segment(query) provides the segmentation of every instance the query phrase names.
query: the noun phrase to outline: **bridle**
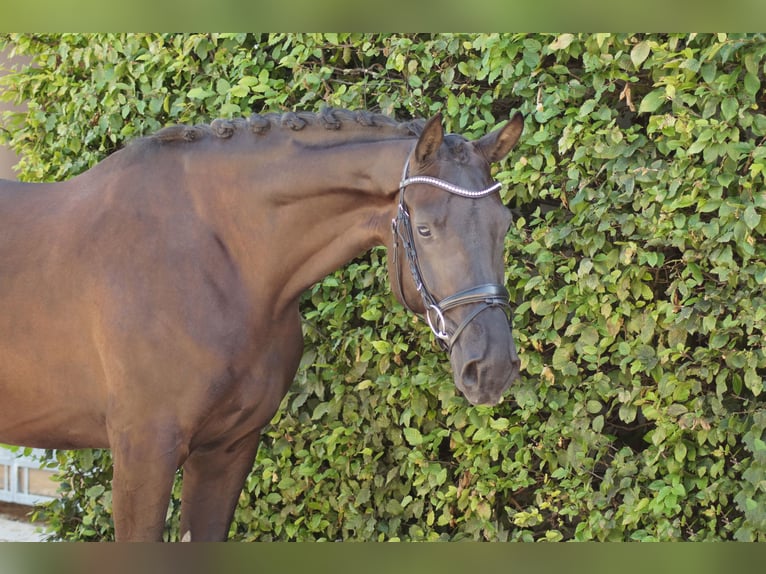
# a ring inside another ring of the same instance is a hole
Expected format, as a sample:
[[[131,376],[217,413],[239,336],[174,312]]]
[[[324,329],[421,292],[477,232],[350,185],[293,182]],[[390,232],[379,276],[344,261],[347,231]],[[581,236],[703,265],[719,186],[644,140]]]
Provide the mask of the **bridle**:
[[[482,198],[498,191],[502,184],[498,182],[483,190],[468,190],[438,178],[427,176],[418,176],[408,177],[410,158],[407,157],[399,187],[399,198],[397,215],[392,221],[393,243],[393,266],[396,276],[395,287],[398,291],[400,299],[409,310],[415,312],[406,300],[400,269],[399,243],[405,253],[416,288],[422,297],[427,323],[444,350],[450,350],[469,323],[484,310],[495,307],[502,307],[510,309],[510,296],[504,285],[492,283],[482,284],[459,292],[438,301],[427,286],[419,263],[410,216],[405,201],[405,189],[412,184],[424,184],[437,187],[455,195],[470,198]],[[451,333],[448,329],[445,315],[449,310],[468,304],[478,304]]]

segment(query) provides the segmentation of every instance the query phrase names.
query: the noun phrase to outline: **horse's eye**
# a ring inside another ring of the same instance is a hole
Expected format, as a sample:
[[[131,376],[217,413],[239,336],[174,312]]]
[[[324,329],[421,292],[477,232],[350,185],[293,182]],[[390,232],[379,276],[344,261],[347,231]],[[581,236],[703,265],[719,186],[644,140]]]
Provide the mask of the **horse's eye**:
[[[424,225],[418,225],[417,228],[418,233],[423,237],[428,238],[426,237],[431,237],[431,231],[428,226]]]

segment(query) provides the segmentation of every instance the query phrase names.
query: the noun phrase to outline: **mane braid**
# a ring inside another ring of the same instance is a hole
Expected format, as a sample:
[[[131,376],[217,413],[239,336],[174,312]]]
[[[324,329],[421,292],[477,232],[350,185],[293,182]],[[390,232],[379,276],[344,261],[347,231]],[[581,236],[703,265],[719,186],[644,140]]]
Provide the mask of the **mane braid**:
[[[301,111],[295,112],[252,114],[249,118],[221,119],[213,120],[210,124],[188,125],[176,125],[165,127],[150,135],[139,139],[139,141],[152,141],[160,143],[192,142],[211,137],[227,139],[239,132],[247,131],[257,136],[264,135],[271,130],[284,129],[295,131],[316,127],[331,131],[337,131],[345,128],[364,127],[380,128],[402,136],[419,136],[425,122],[419,119],[406,121],[398,121],[386,115],[362,110],[357,111],[325,107],[318,113]]]

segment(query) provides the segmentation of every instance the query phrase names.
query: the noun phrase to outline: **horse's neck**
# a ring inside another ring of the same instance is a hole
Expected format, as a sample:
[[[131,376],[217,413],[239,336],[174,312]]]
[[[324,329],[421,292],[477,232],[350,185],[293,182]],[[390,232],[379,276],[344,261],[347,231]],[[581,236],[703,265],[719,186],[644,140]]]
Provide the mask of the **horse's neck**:
[[[413,144],[412,138],[375,142],[357,143],[329,148],[286,145],[280,152],[228,158],[241,165],[230,165],[227,174],[248,174],[244,180],[233,179],[220,188],[223,199],[220,205],[210,207],[218,221],[218,232],[235,255],[253,291],[278,312],[296,301],[304,290],[358,255],[376,245],[387,245],[390,240],[390,222],[395,213],[399,180],[406,157]]]

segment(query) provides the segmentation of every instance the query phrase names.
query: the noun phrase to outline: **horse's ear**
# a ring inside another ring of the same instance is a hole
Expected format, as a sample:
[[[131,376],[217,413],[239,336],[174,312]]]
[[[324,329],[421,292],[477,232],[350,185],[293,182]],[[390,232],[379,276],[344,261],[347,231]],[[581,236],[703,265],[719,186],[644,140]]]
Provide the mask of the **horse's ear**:
[[[435,156],[442,143],[444,135],[441,112],[439,112],[428,120],[425,125],[414,150],[414,157],[417,163],[420,165],[430,162]]]
[[[523,130],[524,120],[522,114],[517,112],[504,126],[484,136],[476,141],[476,146],[483,154],[489,163],[494,163],[503,159],[511,150],[517,142]]]

